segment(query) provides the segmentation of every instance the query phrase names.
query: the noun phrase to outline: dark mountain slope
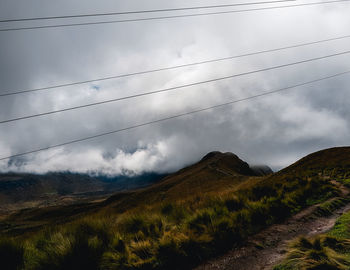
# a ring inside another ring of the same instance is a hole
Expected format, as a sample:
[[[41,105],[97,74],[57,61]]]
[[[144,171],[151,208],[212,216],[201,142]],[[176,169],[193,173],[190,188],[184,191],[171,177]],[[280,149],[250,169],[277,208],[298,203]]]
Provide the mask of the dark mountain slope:
[[[324,172],[330,173],[330,171],[335,171],[340,170],[349,171],[350,167],[350,147],[336,147],[323,150],[310,154],[284,169],[277,174],[296,173],[303,172],[316,173],[320,173]]]
[[[120,176],[111,178],[102,176],[98,176],[94,177],[86,174],[82,174],[66,172],[50,173],[41,175],[37,174],[32,174],[8,173],[0,174],[0,203],[3,209],[7,207],[10,209],[39,206],[63,204],[71,203],[79,200],[83,198],[93,198],[97,196],[106,195],[119,191],[137,189],[154,183],[158,181],[166,175],[148,174],[132,177]]]
[[[1,220],[0,229],[3,235],[16,235],[16,239],[22,239],[31,245],[25,245],[26,251],[32,247],[36,255],[25,263],[31,266],[31,262],[38,262],[42,269],[53,258],[57,258],[58,269],[68,269],[66,265],[80,266],[75,268],[85,268],[87,259],[91,259],[92,269],[189,269],[207,259],[223,253],[232,248],[246,244],[248,239],[268,226],[278,223],[312,205],[312,209],[323,209],[329,202],[346,199],[337,197],[346,195],[341,189],[344,177],[348,177],[350,161],[349,157],[349,148],[338,148],[317,152],[274,174],[260,177],[244,162],[233,154],[214,152],[207,155],[200,161],[165,178],[160,182],[142,190],[118,193],[104,201],[81,204],[23,210]],[[55,250],[62,247],[63,242],[65,252],[56,256]],[[45,227],[51,230],[40,230]]]
[[[212,193],[218,194],[221,192],[229,192],[238,187],[242,183],[251,178],[258,178],[256,173],[251,169],[248,164],[240,159],[235,155],[231,153],[211,152],[202,158],[199,162],[180,170],[177,172],[166,177],[160,182],[145,189],[131,193],[125,194],[117,194],[109,198],[106,202],[116,208],[125,209],[145,203],[156,203],[168,201],[177,201]]]
[[[334,181],[341,182],[346,185],[350,183],[349,179],[350,177],[350,147],[339,147],[322,150],[311,154],[301,159],[293,164],[278,172],[263,178],[257,186],[250,189],[251,196],[257,199],[277,193],[282,189],[286,191],[296,191],[302,187],[309,187],[309,189],[320,189],[320,192],[327,190],[330,191]],[[307,198],[309,202],[316,200],[321,200],[325,198],[317,198],[317,196],[311,196],[310,193],[298,194],[301,198]],[[327,196],[333,196],[334,192],[329,192]]]
[[[325,179],[333,178],[339,180],[350,178],[350,147],[337,147],[323,150],[310,154],[296,162],[291,165],[272,175],[266,180],[266,184],[272,184],[276,182],[289,181],[294,178],[302,178],[307,179],[318,177]]]
[[[262,176],[266,175],[273,174],[273,172],[271,168],[265,165],[253,165],[255,166],[250,166],[251,169],[258,175]]]
[[[255,190],[262,196],[267,195],[283,185],[289,185],[288,189],[297,189],[299,184],[306,185],[312,177],[320,177],[325,180],[323,188],[328,189],[330,184],[328,180],[330,173],[334,176],[344,178],[347,172],[350,179],[350,147],[341,147],[323,150],[309,155],[305,157],[288,167],[278,172],[258,177],[262,173],[250,168],[247,163],[239,159],[236,155],[229,153],[212,152],[203,157],[201,161],[166,177],[160,182],[145,189],[126,194],[117,194],[111,197],[106,201],[106,205],[114,206],[113,208],[125,210],[140,205],[156,203],[168,201],[179,201],[205,195],[221,195],[240,190],[250,189]]]
[[[9,224],[15,227],[14,231],[17,233],[32,227],[31,222],[36,227],[52,223],[65,222],[84,215],[89,215],[93,212],[105,211],[122,212],[135,208],[165,202],[170,202],[186,200],[191,198],[215,194],[226,193],[237,189],[249,179],[253,182],[260,180],[262,177],[256,177],[256,173],[250,169],[249,165],[231,153],[210,152],[198,162],[164,178],[157,183],[145,188],[133,191],[127,190],[117,193],[106,200],[101,202],[93,202],[93,195],[83,201],[86,203],[72,204],[67,206],[51,204],[49,207],[33,208],[24,209],[17,213],[12,214],[5,223],[0,224],[0,230],[7,230]],[[80,185],[85,185],[84,189],[93,188],[103,190],[105,183],[90,178],[84,179],[81,175],[77,175],[78,179],[74,179],[68,178],[57,183],[64,186],[70,183],[65,189],[72,188],[73,184],[77,186],[76,193]],[[42,187],[45,183],[50,187],[54,184],[47,184],[51,179],[45,177],[42,179],[33,178],[32,188],[26,190],[33,190],[37,187],[40,193],[44,189],[47,193],[47,187]],[[23,179],[17,175],[13,175],[11,181],[21,181]],[[129,179],[129,185],[131,181],[143,180],[141,179]],[[142,182],[137,183],[140,185],[146,183]],[[114,181],[109,181],[111,185]],[[35,190],[34,194],[38,195]],[[6,179],[10,181],[10,177]],[[54,190],[58,190],[56,186]]]
[[[81,204],[74,207],[75,211],[68,211],[69,207],[54,206],[40,209],[35,208],[22,211],[20,215],[12,215],[8,223],[15,224],[19,221],[21,225],[33,221],[36,225],[42,216],[50,216],[50,222],[54,222],[58,220],[62,221],[62,217],[90,215],[91,211],[98,212],[107,210],[115,213],[120,212],[128,211],[132,209],[147,206],[157,205],[161,203],[181,201],[185,202],[197,198],[204,198],[214,196],[223,196],[237,192],[248,190],[255,196],[254,200],[266,195],[270,195],[278,191],[284,184],[287,191],[298,189],[299,182],[295,179],[299,178],[302,179],[301,183],[305,185],[310,177],[317,176],[328,170],[333,172],[338,170],[338,168],[350,168],[350,147],[345,147],[341,148],[334,148],[321,151],[314,153],[304,158],[290,166],[276,173],[264,176],[256,176],[258,173],[251,169],[247,163],[241,160],[233,154],[229,153],[211,152],[204,157],[198,162],[164,178],[157,183],[145,188],[133,191],[127,191],[119,192],[102,202],[90,202],[86,200],[86,204]],[[327,179],[323,185],[328,190],[330,185]]]

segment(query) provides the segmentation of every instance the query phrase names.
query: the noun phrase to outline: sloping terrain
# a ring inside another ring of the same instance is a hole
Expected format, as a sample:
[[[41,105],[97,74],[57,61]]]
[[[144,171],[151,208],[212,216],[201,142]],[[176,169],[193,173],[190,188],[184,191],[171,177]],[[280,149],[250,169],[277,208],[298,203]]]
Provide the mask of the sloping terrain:
[[[216,259],[207,262],[195,269],[202,270],[235,270],[272,269],[274,265],[283,257],[283,254],[288,247],[289,242],[298,236],[312,236],[325,232],[334,226],[337,217],[342,214],[350,210],[349,189],[342,184],[347,184],[350,177],[350,147],[338,147],[315,152],[305,157],[277,173],[265,179],[262,185],[268,187],[274,185],[284,179],[284,181],[290,181],[296,179],[319,177],[333,183],[337,188],[339,195],[344,199],[338,198],[332,198],[325,202],[311,206],[281,224],[274,225],[254,236],[244,243],[243,247],[232,251]],[[295,268],[298,262],[295,258],[301,250],[295,251],[292,250],[288,256],[290,260],[276,269],[283,269],[287,270],[298,269],[310,269],[308,268]],[[315,267],[322,264],[322,257],[318,260],[314,258],[313,263]],[[314,268],[317,269],[338,269],[338,268],[328,268]],[[348,269],[340,267],[339,269]]]
[[[348,210],[345,214],[338,210],[336,214],[342,214],[333,224],[330,229],[325,232],[312,235],[313,234],[307,234],[298,237],[290,241],[282,260],[272,269],[277,270],[301,270],[306,269],[315,270],[319,269],[334,270],[346,270],[350,268],[350,256],[349,252],[350,248],[350,209],[346,209]]]
[[[271,177],[272,181],[273,181],[279,177],[296,177],[304,175],[308,175],[308,177],[315,177],[320,176],[324,177],[328,179],[332,177],[336,177],[338,179],[345,179],[350,178],[350,147],[336,147],[328,149],[319,151],[311,154],[303,158],[291,165],[280,171],[276,173]]]
[[[288,219],[284,222],[279,224],[275,224],[246,240],[242,247],[232,250],[226,254],[217,258],[208,261],[196,268],[196,270],[272,270],[274,266],[284,258],[290,244],[296,237],[309,237],[318,235],[329,231],[335,224],[338,217],[346,212],[350,211],[350,197],[343,198],[332,198],[325,202],[315,205],[309,207]],[[296,267],[282,267],[275,270],[292,270]],[[293,258],[293,255],[289,257]]]
[[[117,193],[106,200],[85,203],[68,207],[54,207],[24,210],[4,218],[0,223],[0,228],[3,234],[9,235],[0,242],[0,259],[8,264],[21,269],[190,269],[233,248],[239,248],[258,233],[274,224],[280,223],[309,207],[316,209],[320,206],[320,212],[331,212],[341,205],[331,203],[332,208],[327,205],[340,196],[347,196],[346,186],[350,162],[349,156],[350,148],[344,147],[324,150],[310,155],[277,173],[261,176],[246,163],[233,154],[214,152],[210,153],[197,163],[168,176],[158,183],[140,190]],[[11,256],[5,256],[1,250],[11,250]]]
[[[253,179],[260,180],[259,174],[251,169],[248,164],[240,159],[235,155],[231,153],[211,152],[204,157],[199,162],[194,164],[166,177],[159,182],[143,190],[112,196],[106,201],[106,205],[121,209],[126,209],[146,203],[151,204],[169,201],[171,202],[185,200],[195,197],[221,193],[226,193],[236,189],[248,179]]]
[[[71,204],[67,206],[54,205],[40,208],[34,207],[23,209],[19,212],[13,213],[4,220],[0,225],[0,229],[12,230],[20,232],[52,223],[65,222],[82,215],[86,215],[101,210],[121,213],[136,207],[143,207],[146,205],[187,200],[211,194],[227,193],[240,187],[246,180],[257,181],[262,177],[256,177],[257,173],[250,169],[249,165],[231,153],[211,152],[200,161],[175,173],[165,177],[158,183],[146,188],[133,191],[126,191],[118,193],[101,202],[101,199],[94,202],[94,197],[83,200],[78,204]],[[84,189],[88,189],[91,182],[92,188],[103,187],[100,183],[88,176],[86,186],[84,186],[84,178],[77,180],[69,179],[70,182],[77,186],[82,185]],[[36,180],[35,177],[33,181],[37,181],[42,185],[43,180]],[[34,191],[40,193],[42,189]],[[33,185],[37,188],[40,185]]]
[[[5,212],[12,210],[24,208],[41,207],[52,205],[66,205],[86,199],[96,198],[110,194],[118,191],[134,189],[146,186],[155,183],[166,175],[148,174],[132,177],[122,177],[124,176],[115,177],[91,176],[86,174],[82,174],[65,172],[60,173],[50,173],[42,175],[34,174],[6,173],[0,175],[0,211]]]
[[[173,200],[178,198],[184,199],[195,194],[206,193],[211,191],[216,192],[220,189],[227,190],[233,187],[238,183],[246,179],[242,176],[252,176],[263,175],[271,171],[268,167],[252,169],[247,164],[231,153],[212,152],[207,155],[199,162],[166,177],[167,175],[149,174],[133,177],[118,177],[110,178],[98,176],[94,177],[88,175],[72,173],[50,173],[43,175],[10,173],[4,174],[0,174],[0,210],[6,213],[6,210],[50,206],[65,205],[103,197],[114,192],[138,189],[158,182],[162,179],[159,185],[154,185],[145,191],[137,192],[127,192],[129,198],[127,204],[128,209],[130,204],[137,205],[142,198],[147,197],[147,200],[157,201],[161,201],[165,199]],[[123,195],[118,194],[108,200],[112,202],[116,197],[118,201]]]

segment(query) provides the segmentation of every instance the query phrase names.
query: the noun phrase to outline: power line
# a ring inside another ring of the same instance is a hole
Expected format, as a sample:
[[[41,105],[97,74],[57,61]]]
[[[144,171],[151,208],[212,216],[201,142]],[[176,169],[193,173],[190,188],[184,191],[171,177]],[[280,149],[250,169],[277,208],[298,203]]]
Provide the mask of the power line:
[[[139,14],[145,13],[166,12],[182,11],[189,10],[204,9],[223,8],[239,6],[259,5],[264,4],[271,4],[287,2],[294,2],[297,0],[280,0],[276,1],[272,1],[254,2],[242,3],[228,4],[218,5],[200,6],[186,7],[174,8],[158,9],[148,10],[128,11],[118,12],[98,13],[88,14],[68,15],[56,16],[38,17],[26,18],[8,19],[4,19],[0,20],[0,23],[16,22],[29,21],[41,20],[64,19],[76,18],[89,17],[112,16],[118,15],[122,15]]]
[[[135,22],[144,21],[159,20],[180,18],[191,17],[214,15],[222,14],[239,13],[267,10],[279,9],[299,7],[306,6],[319,5],[336,3],[345,2],[349,2],[350,0],[336,0],[332,1],[327,1],[310,3],[280,6],[259,8],[239,10],[226,11],[222,11],[202,13],[189,14],[177,15],[164,16],[154,17],[138,18],[132,19],[125,19],[109,21],[86,22],[80,23],[59,24],[53,25],[46,25],[38,26],[22,27],[8,28],[0,29],[0,32],[14,31],[23,30],[30,30],[39,29],[56,28],[66,27],[81,26],[92,25],[111,24],[120,23]]]
[[[261,54],[279,51],[295,48],[312,45],[333,41],[350,38],[350,35],[346,35],[344,36],[336,37],[304,43],[283,47],[265,50],[226,57],[212,59],[195,62],[168,67],[159,68],[155,69],[130,73],[116,75],[88,80],[74,82],[43,87],[30,89],[11,91],[1,91],[0,97],[4,97],[9,96],[34,92],[49,90],[59,88],[78,85],[89,83],[109,80],[122,78],[127,77],[152,73],[163,71],[176,69],[193,66],[204,64],[217,62],[229,60],[239,58]]]
[[[198,82],[183,85],[152,91],[142,93],[113,99],[109,99],[104,101],[96,102],[83,105],[56,110],[47,112],[30,115],[19,117],[14,118],[0,121],[0,124],[2,124],[22,120],[44,116],[58,113],[90,107],[105,104],[133,98],[139,97],[172,91],[189,87],[194,86],[215,82],[229,79],[242,76],[249,75],[257,73],[291,66],[314,61],[325,59],[342,55],[350,53],[350,50],[344,52],[323,56],[285,64],[270,67],[251,71],[227,76]]]
[[[6,157],[0,158],[0,161],[10,159],[10,158],[22,156],[47,150],[50,149],[72,144],[96,138],[118,133],[129,130],[135,129],[141,127],[158,123],[198,113],[226,106],[245,101],[260,97],[269,95],[280,92],[299,87],[326,80],[344,75],[350,73],[350,71],[344,71],[346,72],[339,73],[325,77],[286,87],[275,90],[263,92],[264,93],[259,94],[236,100],[234,100],[224,103],[187,112],[163,118],[131,126],[123,128],[82,138],[61,143],[42,148],[40,148],[12,155]]]

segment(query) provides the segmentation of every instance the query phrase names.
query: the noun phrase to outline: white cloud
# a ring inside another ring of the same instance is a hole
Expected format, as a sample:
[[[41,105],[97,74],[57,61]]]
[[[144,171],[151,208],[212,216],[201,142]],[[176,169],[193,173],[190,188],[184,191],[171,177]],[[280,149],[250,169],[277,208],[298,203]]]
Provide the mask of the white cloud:
[[[233,55],[344,35],[350,28],[349,5],[344,4],[227,15],[140,23],[71,28],[1,34],[0,67],[1,91],[22,89],[120,74]],[[43,173],[47,171],[68,170],[80,172],[99,172],[111,174],[173,171],[199,159],[207,152],[214,150],[231,151],[252,163],[265,163],[279,168],[314,150],[348,143],[349,128],[349,76],[337,79],[242,103],[233,106],[133,130],[31,155],[16,163],[1,162],[0,171],[27,171]],[[6,156],[128,126],[256,94],[264,90],[272,90],[350,69],[348,56],[344,56],[233,79],[120,102],[23,121],[0,125],[0,154]],[[101,89],[97,91],[89,84],[0,99],[0,114],[2,119],[63,108],[145,92],[305,59],[347,50],[350,44],[350,38],[318,45],[176,70],[95,83]],[[0,14],[4,17],[27,17],[38,15],[77,13],[85,11],[143,9],[168,5],[179,6],[189,6],[188,2],[178,0],[170,3],[158,0],[144,2],[136,1],[88,1],[76,6],[70,0],[44,6],[40,1],[20,1],[23,8],[17,11],[13,2],[6,0]]]

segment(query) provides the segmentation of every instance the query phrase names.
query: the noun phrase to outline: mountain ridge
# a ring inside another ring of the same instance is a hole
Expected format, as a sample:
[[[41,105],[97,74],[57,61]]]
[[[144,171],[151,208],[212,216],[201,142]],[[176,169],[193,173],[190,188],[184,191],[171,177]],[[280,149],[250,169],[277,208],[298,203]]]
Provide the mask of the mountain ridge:
[[[311,154],[276,173],[259,176],[242,160],[233,154],[216,152],[209,153],[198,162],[169,175],[156,184],[138,190],[116,193],[105,200],[85,202],[68,206],[55,206],[43,208],[23,209],[0,219],[0,230],[4,236],[14,239],[23,239],[24,249],[29,252],[28,247],[34,249],[36,253],[26,264],[37,263],[42,266],[52,263],[52,257],[60,269],[67,269],[66,265],[87,265],[90,270],[98,269],[102,266],[112,269],[116,268],[133,269],[190,269],[206,260],[224,253],[233,248],[244,246],[250,238],[271,225],[279,223],[294,215],[296,219],[304,208],[307,213],[328,214],[334,212],[340,205],[348,202],[347,194],[342,187],[349,183],[350,169],[350,147],[330,149]],[[62,242],[67,252],[56,254],[54,247],[60,249]],[[11,245],[18,242],[6,242],[5,245]],[[257,243],[252,248],[257,249]]]
[[[83,198],[92,198],[112,194],[119,191],[137,189],[149,185],[158,181],[167,174],[161,174],[149,173],[134,177],[118,176],[120,177],[95,176],[91,176],[87,174],[83,174],[68,172],[52,172],[45,174],[15,173],[14,172],[0,174],[0,202],[2,205],[1,210],[5,205],[14,207],[17,203],[17,208],[41,206],[56,204],[60,201],[63,204],[76,202]]]

